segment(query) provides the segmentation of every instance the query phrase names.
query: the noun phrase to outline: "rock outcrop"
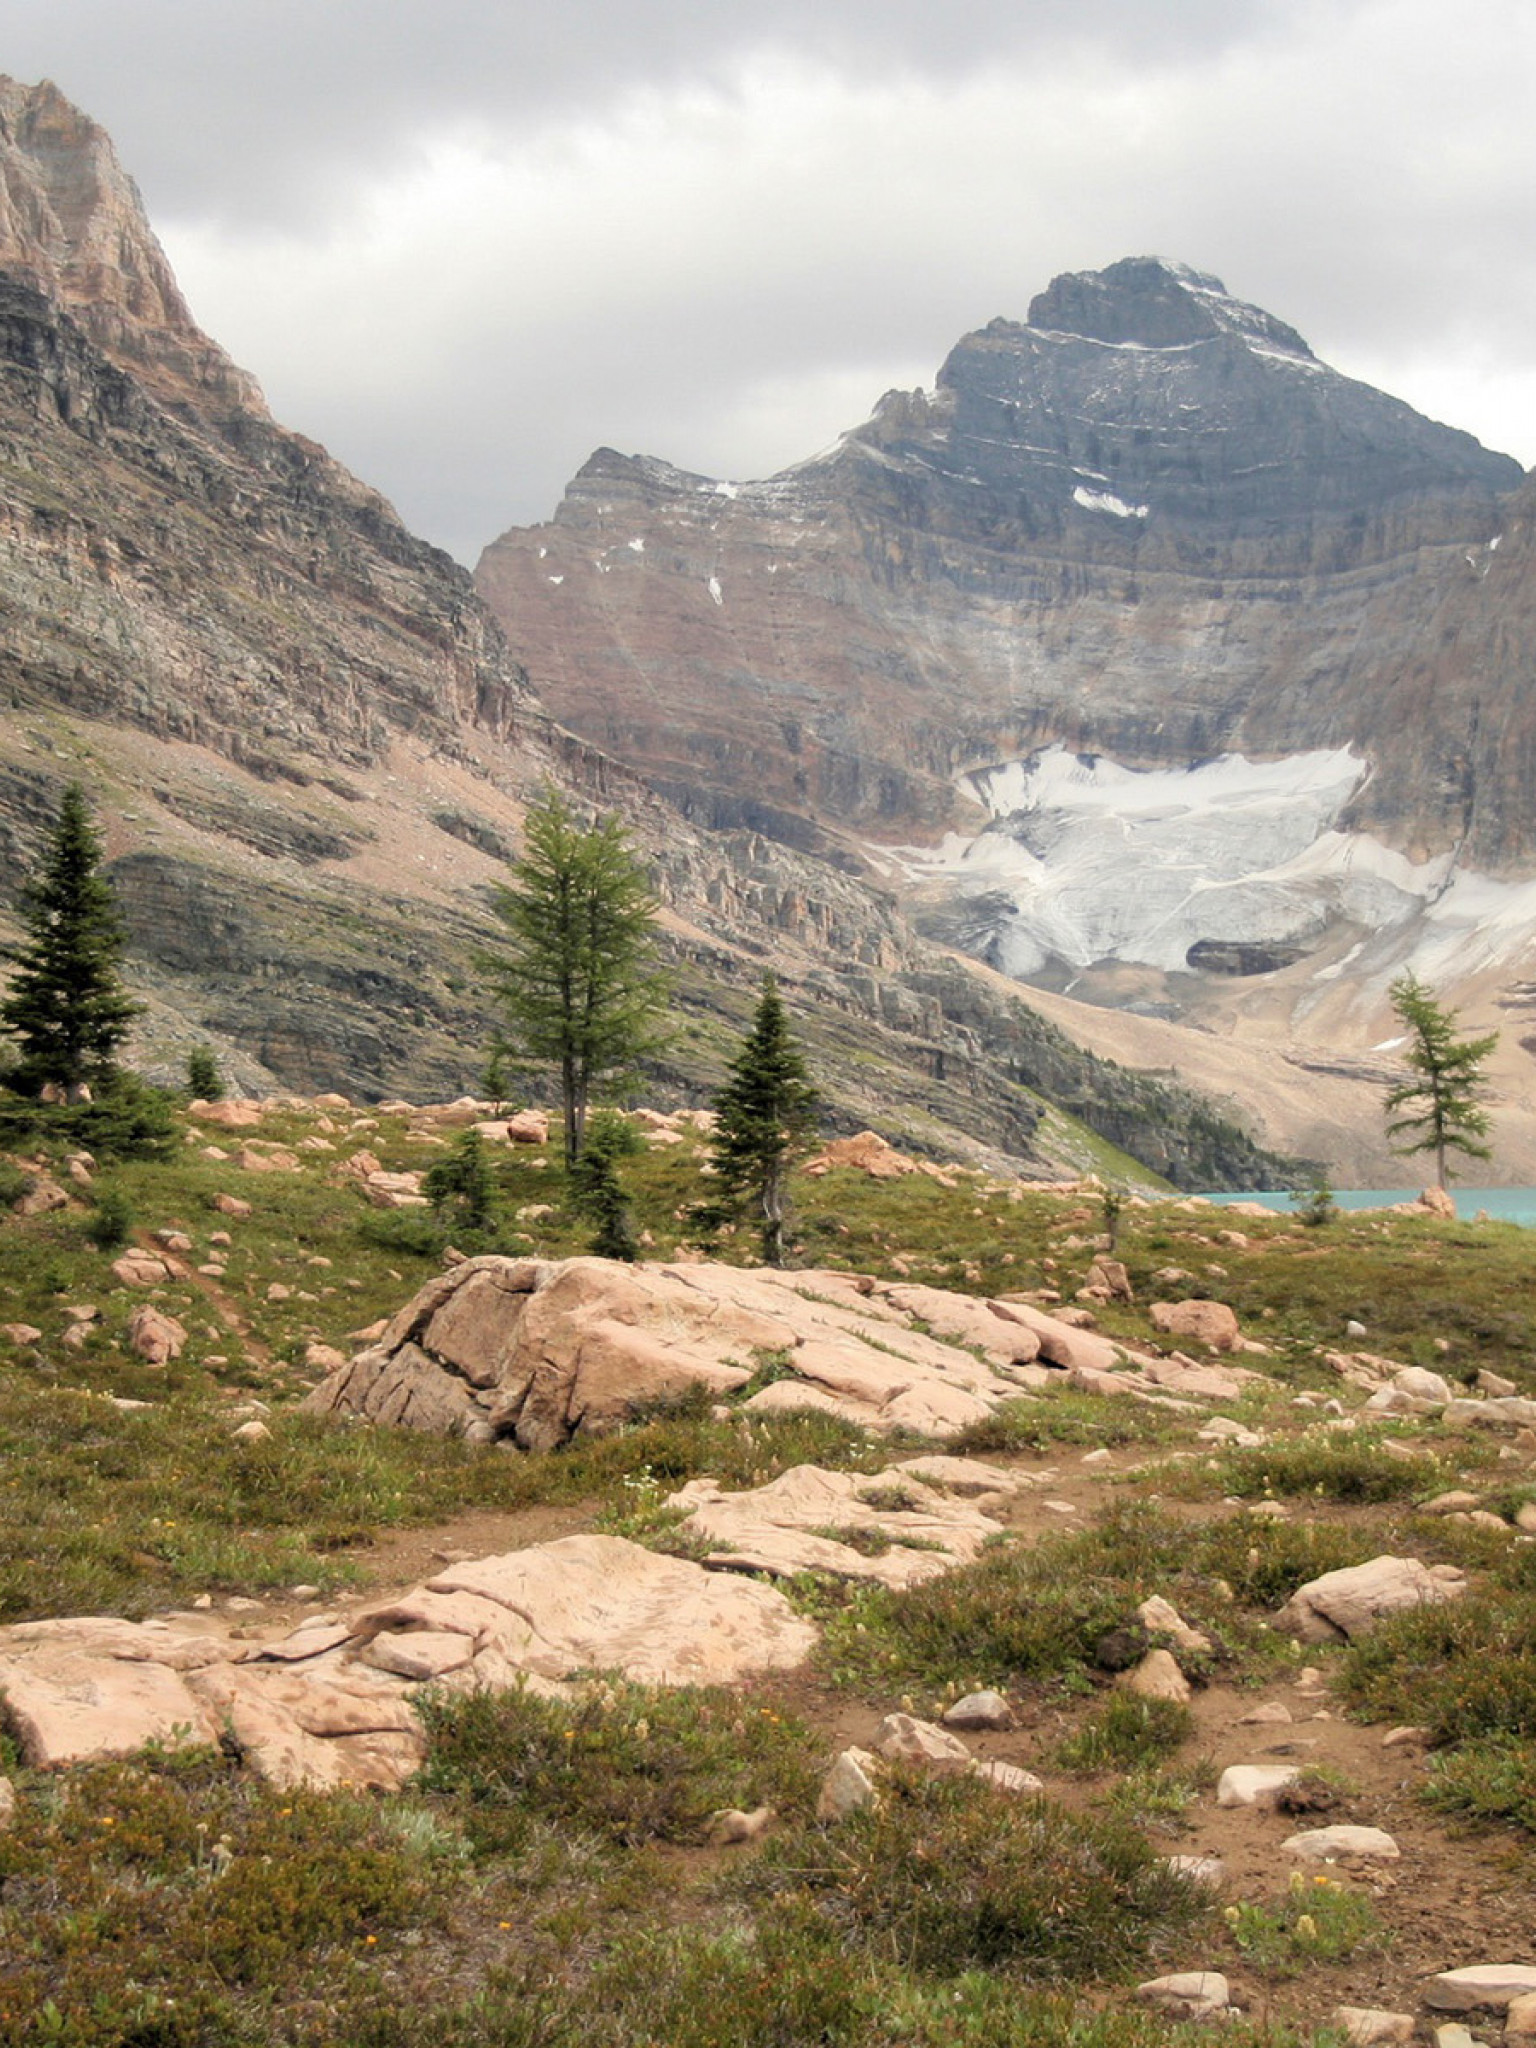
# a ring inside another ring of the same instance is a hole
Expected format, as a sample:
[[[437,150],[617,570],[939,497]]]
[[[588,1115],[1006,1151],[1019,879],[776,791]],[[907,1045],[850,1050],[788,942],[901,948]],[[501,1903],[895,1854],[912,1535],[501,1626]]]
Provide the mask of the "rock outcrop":
[[[380,1338],[307,1397],[311,1408],[490,1441],[505,1436],[527,1451],[549,1450],[576,1434],[599,1434],[618,1427],[639,1409],[702,1387],[716,1395],[741,1391],[758,1372],[766,1383],[743,1404],[748,1412],[813,1406],[867,1426],[949,1436],[1049,1375],[1037,1364],[1041,1327],[1069,1342],[1081,1335],[1034,1311],[819,1271],[752,1271],[715,1265],[635,1265],[588,1257],[552,1262],[490,1255],[469,1260],[429,1284],[394,1317]],[[1105,1344],[1106,1363],[1125,1355]]]

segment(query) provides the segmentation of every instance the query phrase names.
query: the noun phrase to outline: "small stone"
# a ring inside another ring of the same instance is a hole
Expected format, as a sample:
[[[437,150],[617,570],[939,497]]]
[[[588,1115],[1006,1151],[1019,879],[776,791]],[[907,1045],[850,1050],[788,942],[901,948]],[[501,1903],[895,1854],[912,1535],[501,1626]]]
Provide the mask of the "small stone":
[[[1270,1701],[1260,1704],[1241,1717],[1238,1726],[1292,1723],[1293,1718],[1290,1709],[1282,1702]]]
[[[1164,1858],[1165,1867],[1173,1874],[1191,1882],[1215,1886],[1221,1882],[1225,1874],[1225,1864],[1219,1856],[1181,1854]]]
[[[1304,1831],[1290,1837],[1281,1844],[1282,1852],[1300,1859],[1313,1861],[1354,1858],[1381,1861],[1399,1860],[1401,1852],[1394,1838],[1383,1830],[1367,1826],[1333,1825],[1324,1828]]]
[[[1536,1993],[1536,1963],[1475,1965],[1440,1973],[1430,1978],[1424,1989],[1424,2002],[1435,2010],[1458,2012],[1484,2007],[1502,2011],[1514,1997]]]
[[[269,1440],[272,1433],[263,1422],[254,1419],[239,1426],[233,1433],[234,1439],[241,1442],[250,1443],[260,1442]]]
[[[0,1830],[9,1827],[14,1820],[17,1808],[17,1796],[13,1785],[9,1778],[0,1776]]]
[[[1419,1511],[1428,1514],[1450,1514],[1470,1511],[1479,1505],[1479,1496],[1462,1488],[1443,1493],[1424,1503]]]
[[[1122,1674],[1116,1683],[1120,1688],[1144,1699],[1169,1701],[1186,1705],[1191,1697],[1191,1687],[1171,1653],[1163,1648],[1150,1649],[1132,1670]]]
[[[885,1716],[877,1730],[875,1744],[876,1751],[888,1761],[918,1765],[941,1771],[963,1770],[972,1763],[971,1753],[965,1744],[933,1723],[920,1720],[907,1713],[898,1713]]]
[[[1536,1992],[1519,1993],[1511,1999],[1505,2014],[1505,2041],[1536,2038]]]
[[[1365,1338],[1368,1334],[1366,1326],[1357,1319],[1349,1319],[1345,1326],[1345,1335],[1353,1340],[1359,1340]]]
[[[995,1789],[1016,1796],[1031,1795],[1045,1791],[1043,1781],[1036,1775],[1005,1760],[994,1759],[984,1762],[972,1763],[971,1774],[990,1784]]]
[[[1527,1500],[1520,1505],[1515,1514],[1515,1526],[1522,1531],[1529,1533],[1536,1533],[1536,1500]]]
[[[1229,2002],[1229,1986],[1225,1976],[1215,1970],[1178,1973],[1140,1984],[1135,1992],[1137,1998],[1177,2018],[1196,2019],[1207,2017],[1225,2009]]]
[[[1217,1805],[1225,1808],[1273,1805],[1279,1793],[1294,1783],[1301,1775],[1300,1767],[1288,1765],[1235,1765],[1223,1771],[1218,1782]]]
[[[1003,1731],[1014,1727],[1015,1719],[1008,1701],[996,1691],[983,1691],[964,1696],[945,1711],[941,1718],[946,1727],[959,1729]]]
[[[1406,1724],[1394,1727],[1382,1737],[1381,1744],[1382,1748],[1413,1747],[1427,1747],[1431,1739],[1431,1730],[1426,1727]]]
[[[1341,2006],[1335,2009],[1331,2017],[1331,2024],[1344,2034],[1352,2048],[1389,2048],[1389,2044],[1404,2044],[1412,2041],[1416,2024],[1414,2015],[1397,2013],[1382,2009]]]
[[[271,1282],[266,1291],[266,1299],[270,1302],[279,1303],[284,1302],[292,1298],[292,1289],[284,1283],[278,1282]]]
[[[1467,2027],[1459,2022],[1442,2024],[1435,2029],[1436,2048],[1483,2048]]]
[[[1518,1395],[1518,1388],[1515,1382],[1487,1369],[1480,1369],[1477,1375],[1476,1382],[1477,1389],[1486,1395],[1495,1398],[1506,1398]]]
[[[1208,1653],[1212,1647],[1210,1637],[1188,1625],[1171,1603],[1161,1596],[1152,1596],[1142,1602],[1136,1611],[1138,1620],[1149,1633],[1167,1635],[1172,1641],[1175,1648],[1188,1654]]]
[[[1047,1511],[1060,1516],[1066,1516],[1075,1515],[1078,1511],[1075,1503],[1056,1499],[1047,1499],[1040,1504]]]
[[[853,1747],[839,1754],[821,1787],[816,1811],[818,1819],[824,1821],[840,1819],[866,1805],[879,1802],[877,1780],[879,1768],[877,1757],[867,1751]]]
[[[308,1602],[319,1598],[321,1589],[316,1585],[305,1583],[290,1588],[290,1597],[297,1601]]]
[[[1101,1447],[1083,1455],[1080,1462],[1085,1465],[1097,1465],[1112,1461],[1113,1454],[1107,1447]]]
[[[8,1323],[0,1326],[0,1336],[15,1345],[27,1345],[34,1344],[40,1340],[43,1334],[40,1328],[24,1323]]]

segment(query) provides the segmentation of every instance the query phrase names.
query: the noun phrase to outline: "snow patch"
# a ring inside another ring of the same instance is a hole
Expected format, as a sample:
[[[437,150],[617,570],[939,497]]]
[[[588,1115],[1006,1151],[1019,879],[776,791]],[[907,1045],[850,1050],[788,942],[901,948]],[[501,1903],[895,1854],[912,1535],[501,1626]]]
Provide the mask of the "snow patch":
[[[1131,505],[1110,491],[1092,491],[1081,484],[1073,489],[1072,497],[1074,502],[1085,509],[1105,512],[1121,518],[1146,519],[1150,510],[1146,504]]]
[[[721,584],[717,576],[712,574],[708,580],[707,587],[712,600],[716,606],[723,606],[723,596]]]
[[[627,544],[629,550],[639,554],[644,552],[646,544],[643,537],[630,538]]]
[[[563,574],[550,574],[546,580],[551,584],[557,586],[563,584],[565,579]]]
[[[739,486],[734,483],[723,481],[717,481],[703,488],[709,493],[732,501],[739,496]]]

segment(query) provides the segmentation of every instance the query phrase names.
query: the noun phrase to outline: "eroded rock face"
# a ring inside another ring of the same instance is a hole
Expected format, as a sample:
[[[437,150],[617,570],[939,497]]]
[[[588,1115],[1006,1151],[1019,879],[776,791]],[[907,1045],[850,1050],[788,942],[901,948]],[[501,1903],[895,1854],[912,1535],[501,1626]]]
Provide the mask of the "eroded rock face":
[[[780,1273],[715,1265],[633,1265],[587,1257],[555,1262],[489,1256],[469,1260],[432,1281],[394,1317],[378,1341],[327,1378],[307,1399],[310,1408],[490,1440],[508,1436],[527,1451],[550,1450],[573,1435],[611,1431],[641,1406],[703,1386],[716,1395],[740,1390],[764,1361],[780,1375],[749,1398],[747,1408],[771,1412],[809,1405],[876,1429],[904,1426],[935,1436],[949,1436],[1050,1375],[1034,1358],[1049,1349],[1072,1361],[1087,1347],[1106,1375],[1126,1357],[1119,1347],[1062,1326],[1038,1310],[829,1272]]]
[[[506,533],[483,554],[476,578],[565,723],[622,751],[698,819],[765,830],[801,846],[851,825],[865,836],[931,837],[964,814],[956,779],[979,763],[1024,759],[1055,740],[1074,753],[1183,766],[1229,749],[1267,758],[1351,741],[1378,766],[1364,804],[1371,818],[1446,845],[1468,828],[1480,857],[1530,828],[1483,794],[1505,748],[1473,734],[1464,691],[1415,689],[1424,724],[1402,719],[1401,669],[1439,641],[1429,624],[1449,600],[1468,608],[1520,467],[1325,366],[1293,329],[1183,266],[1139,259],[1055,281],[1020,321],[998,320],[959,341],[930,392],[894,392],[831,453],[761,482],[725,486],[653,459],[594,453],[548,525]],[[1514,702],[1520,661],[1505,648],[1497,688]],[[1312,683],[1323,671],[1340,680],[1325,707]],[[1470,736],[1476,758],[1447,776]]]

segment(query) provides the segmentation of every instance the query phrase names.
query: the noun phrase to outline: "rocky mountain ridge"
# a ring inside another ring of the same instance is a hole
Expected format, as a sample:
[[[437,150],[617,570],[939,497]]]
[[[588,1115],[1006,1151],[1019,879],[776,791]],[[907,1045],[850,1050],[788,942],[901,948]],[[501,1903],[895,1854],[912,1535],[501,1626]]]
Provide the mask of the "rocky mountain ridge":
[[[804,1009],[819,1077],[841,1128],[884,1122],[941,1151],[961,1144],[1035,1163],[1086,1162],[1096,1141],[1046,1113],[1035,1089],[1059,1086],[1115,1135],[1148,1142],[1148,1163],[1190,1180],[1263,1177],[1260,1153],[1194,1099],[1093,1064],[1009,995],[968,988],[966,972],[913,932],[886,893],[750,832],[718,838],[690,828],[636,776],[551,720],[461,568],[405,531],[387,503],[312,444],[282,428],[192,321],[107,138],[51,90],[6,85],[0,97],[5,266],[0,282],[0,679],[10,713],[0,726],[1,923],[67,778],[83,774],[106,824],[112,872],[135,935],[134,986],[151,1001],[138,1052],[154,1070],[177,1074],[188,1043],[211,1042],[238,1084],[450,1096],[475,1081],[493,1025],[471,963],[495,930],[486,908],[532,789],[553,780],[589,809],[621,807],[657,873],[688,1022],[666,1085],[676,1100],[702,1099],[769,963]]]
[[[1375,768],[1356,815],[1407,848],[1463,845],[1469,858],[1494,863],[1527,847],[1525,814],[1488,801],[1482,778],[1497,737],[1470,729],[1462,701],[1409,735],[1399,715],[1397,683],[1452,593],[1488,571],[1519,465],[1320,364],[1296,334],[1197,273],[1149,259],[1058,281],[1032,303],[1028,323],[996,321],[956,345],[930,393],[893,393],[831,453],[757,484],[727,484],[603,449],[588,461],[547,526],[509,532],[485,551],[476,577],[557,717],[630,759],[699,818],[754,822],[800,844],[929,837],[969,815],[960,776],[1056,744],[1134,765],[1191,764],[1227,750],[1265,755],[1355,744]]]

